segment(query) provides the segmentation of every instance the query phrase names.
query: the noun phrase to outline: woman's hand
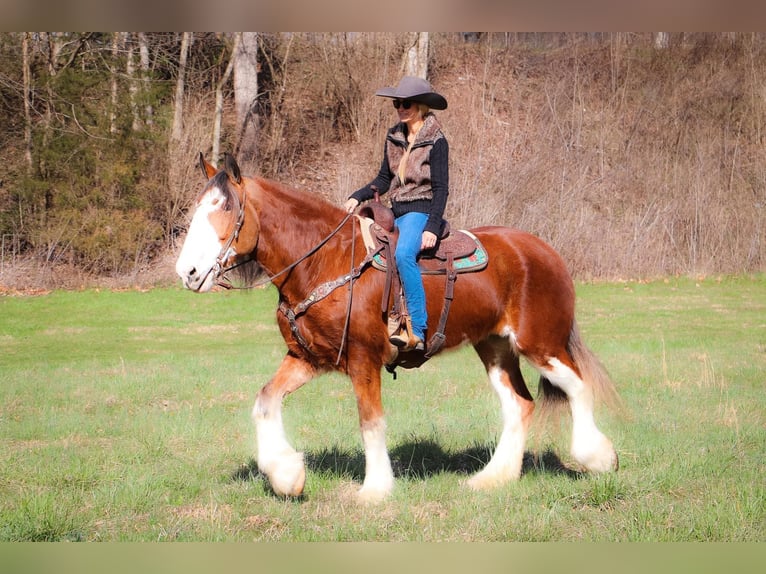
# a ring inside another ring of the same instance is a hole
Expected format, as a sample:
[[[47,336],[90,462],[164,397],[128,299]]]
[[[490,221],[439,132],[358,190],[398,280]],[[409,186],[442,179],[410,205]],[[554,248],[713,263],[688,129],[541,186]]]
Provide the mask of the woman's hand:
[[[421,246],[421,250],[427,250],[432,248],[436,245],[437,237],[435,234],[429,231],[424,231],[422,235]]]
[[[345,209],[347,213],[352,213],[359,203],[355,198],[350,198],[345,202],[344,206],[344,210]]]

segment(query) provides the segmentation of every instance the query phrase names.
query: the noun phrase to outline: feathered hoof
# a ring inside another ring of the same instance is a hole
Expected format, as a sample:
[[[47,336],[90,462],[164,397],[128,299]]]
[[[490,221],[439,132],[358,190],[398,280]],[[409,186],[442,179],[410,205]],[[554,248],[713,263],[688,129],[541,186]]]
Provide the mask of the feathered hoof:
[[[356,492],[356,499],[358,503],[368,505],[381,503],[389,497],[393,489],[393,481],[387,481],[378,485],[366,484]]]
[[[507,482],[507,479],[503,479],[495,474],[482,471],[469,478],[465,483],[471,490],[478,491],[485,491],[492,490]]]
[[[594,473],[601,473],[618,471],[619,465],[619,461],[618,456],[611,442],[606,437],[602,437],[596,448],[586,451],[572,451],[571,453],[574,459],[588,471]]]
[[[299,497],[303,493],[306,477],[303,453],[294,453],[279,460],[279,463],[274,465],[274,469],[267,473],[272,490],[279,496],[292,497]]]

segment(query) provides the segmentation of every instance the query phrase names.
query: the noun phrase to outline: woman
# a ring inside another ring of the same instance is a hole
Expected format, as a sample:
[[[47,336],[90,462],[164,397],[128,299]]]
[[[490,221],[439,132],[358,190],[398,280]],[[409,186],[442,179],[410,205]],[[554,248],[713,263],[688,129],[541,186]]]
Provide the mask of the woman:
[[[353,193],[345,204],[346,211],[351,212],[362,202],[373,198],[375,188],[389,193],[399,235],[395,256],[412,325],[412,333],[392,335],[390,342],[405,351],[424,350],[427,319],[425,292],[416,258],[420,251],[434,247],[443,222],[443,216],[448,196],[449,180],[448,164],[449,148],[438,121],[431,109],[443,110],[447,108],[447,99],[434,91],[428,81],[418,77],[404,76],[396,87],[387,87],[377,91],[376,95],[392,99],[400,121],[387,132],[384,155],[378,175],[372,182]]]

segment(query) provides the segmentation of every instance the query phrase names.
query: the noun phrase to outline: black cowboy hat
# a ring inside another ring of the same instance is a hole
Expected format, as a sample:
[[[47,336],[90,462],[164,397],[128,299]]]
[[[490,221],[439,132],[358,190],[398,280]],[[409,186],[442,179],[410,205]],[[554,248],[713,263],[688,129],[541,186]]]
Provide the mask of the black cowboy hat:
[[[404,76],[399,82],[396,87],[385,87],[378,90],[375,95],[384,97],[404,99],[425,104],[430,108],[439,110],[443,110],[447,108],[447,100],[441,95],[433,91],[431,84],[426,80],[422,78],[411,76]]]

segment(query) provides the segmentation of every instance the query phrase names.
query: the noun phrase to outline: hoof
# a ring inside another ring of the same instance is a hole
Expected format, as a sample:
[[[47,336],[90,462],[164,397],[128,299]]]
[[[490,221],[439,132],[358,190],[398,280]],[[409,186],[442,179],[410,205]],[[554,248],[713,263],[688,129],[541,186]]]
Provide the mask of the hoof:
[[[279,463],[275,465],[271,472],[265,471],[268,477],[274,493],[280,496],[293,497],[298,497],[303,493],[306,475],[303,457],[303,453],[294,453],[287,457],[281,459]]]
[[[619,467],[619,461],[618,456],[611,442],[605,436],[596,449],[584,452],[579,452],[575,451],[571,452],[574,459],[588,471],[594,473],[601,473],[617,471]]]
[[[393,474],[380,477],[380,480],[366,479],[361,489],[357,490],[356,497],[358,502],[364,504],[377,504],[389,497],[393,490],[394,485]]]
[[[500,480],[497,476],[486,473],[482,471],[476,474],[466,481],[467,486],[472,490],[477,491],[485,491],[494,489],[498,487],[506,481]]]
[[[356,494],[356,499],[358,503],[367,505],[368,504],[378,504],[384,501],[390,495],[390,491],[362,487]]]
[[[467,486],[473,490],[478,491],[484,491],[497,488],[519,479],[521,475],[521,467],[519,462],[519,465],[490,465],[474,475],[466,482]]]

